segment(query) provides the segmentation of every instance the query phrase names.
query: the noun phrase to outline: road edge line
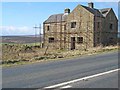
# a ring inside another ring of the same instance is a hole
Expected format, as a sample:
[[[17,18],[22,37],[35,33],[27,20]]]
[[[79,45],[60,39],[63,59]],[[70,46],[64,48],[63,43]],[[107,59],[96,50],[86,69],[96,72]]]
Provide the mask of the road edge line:
[[[44,87],[44,89],[47,89],[59,87],[65,85],[77,82],[79,81],[88,79],[100,76],[114,72],[119,71],[120,69],[120,68],[118,69],[116,69],[104,72],[96,74],[89,76],[88,76],[81,78],[69,81],[57,84],[50,86]]]

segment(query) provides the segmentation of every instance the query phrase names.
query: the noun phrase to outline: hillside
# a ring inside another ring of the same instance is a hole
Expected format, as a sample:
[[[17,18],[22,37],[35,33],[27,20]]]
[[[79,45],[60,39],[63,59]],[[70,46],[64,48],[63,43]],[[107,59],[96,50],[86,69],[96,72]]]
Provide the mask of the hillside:
[[[40,37],[39,36],[35,36],[37,37],[30,35],[32,36],[2,36],[2,43],[22,43],[20,44],[31,43],[40,42]],[[41,42],[43,40],[43,36],[41,34]]]

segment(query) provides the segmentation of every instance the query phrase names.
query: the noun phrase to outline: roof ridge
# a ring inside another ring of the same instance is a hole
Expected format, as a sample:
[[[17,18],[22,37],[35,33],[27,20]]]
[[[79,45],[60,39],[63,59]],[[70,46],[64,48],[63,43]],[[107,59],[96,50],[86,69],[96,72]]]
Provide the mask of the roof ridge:
[[[65,13],[59,13],[57,14],[53,14],[50,16],[55,15],[61,15]]]
[[[111,8],[102,8],[104,9],[100,9],[98,10],[109,9],[113,9]]]
[[[86,7],[90,9],[96,10],[100,10],[96,8],[91,8],[87,6],[82,5],[80,6]]]
[[[87,6],[81,5],[81,6],[96,16],[100,16],[103,17],[102,13],[98,10],[100,9],[92,8],[91,8]]]

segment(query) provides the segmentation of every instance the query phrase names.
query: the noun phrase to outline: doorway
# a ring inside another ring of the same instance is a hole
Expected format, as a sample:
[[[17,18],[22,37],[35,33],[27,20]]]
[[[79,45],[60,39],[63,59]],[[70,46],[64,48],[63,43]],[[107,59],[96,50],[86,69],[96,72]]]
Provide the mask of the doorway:
[[[71,37],[71,50],[75,49],[75,37]]]

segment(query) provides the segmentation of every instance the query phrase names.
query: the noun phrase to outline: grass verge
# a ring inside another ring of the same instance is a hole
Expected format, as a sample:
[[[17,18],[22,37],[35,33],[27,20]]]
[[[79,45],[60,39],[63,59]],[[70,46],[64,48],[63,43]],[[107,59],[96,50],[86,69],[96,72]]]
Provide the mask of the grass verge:
[[[3,59],[1,65],[5,67],[11,66],[22,65],[26,64],[30,64],[38,62],[52,61],[55,60],[67,60],[71,58],[74,58],[84,56],[93,55],[97,54],[110,52],[115,51],[119,50],[118,49],[118,46],[114,46],[100,47],[91,48],[87,50],[51,50],[53,51],[49,50],[48,50],[46,55],[45,55],[42,53],[46,50],[45,49],[41,49],[41,48],[37,46],[36,48],[36,46],[22,45],[23,46],[19,45],[6,45],[1,49],[3,49],[3,53],[2,57]]]

